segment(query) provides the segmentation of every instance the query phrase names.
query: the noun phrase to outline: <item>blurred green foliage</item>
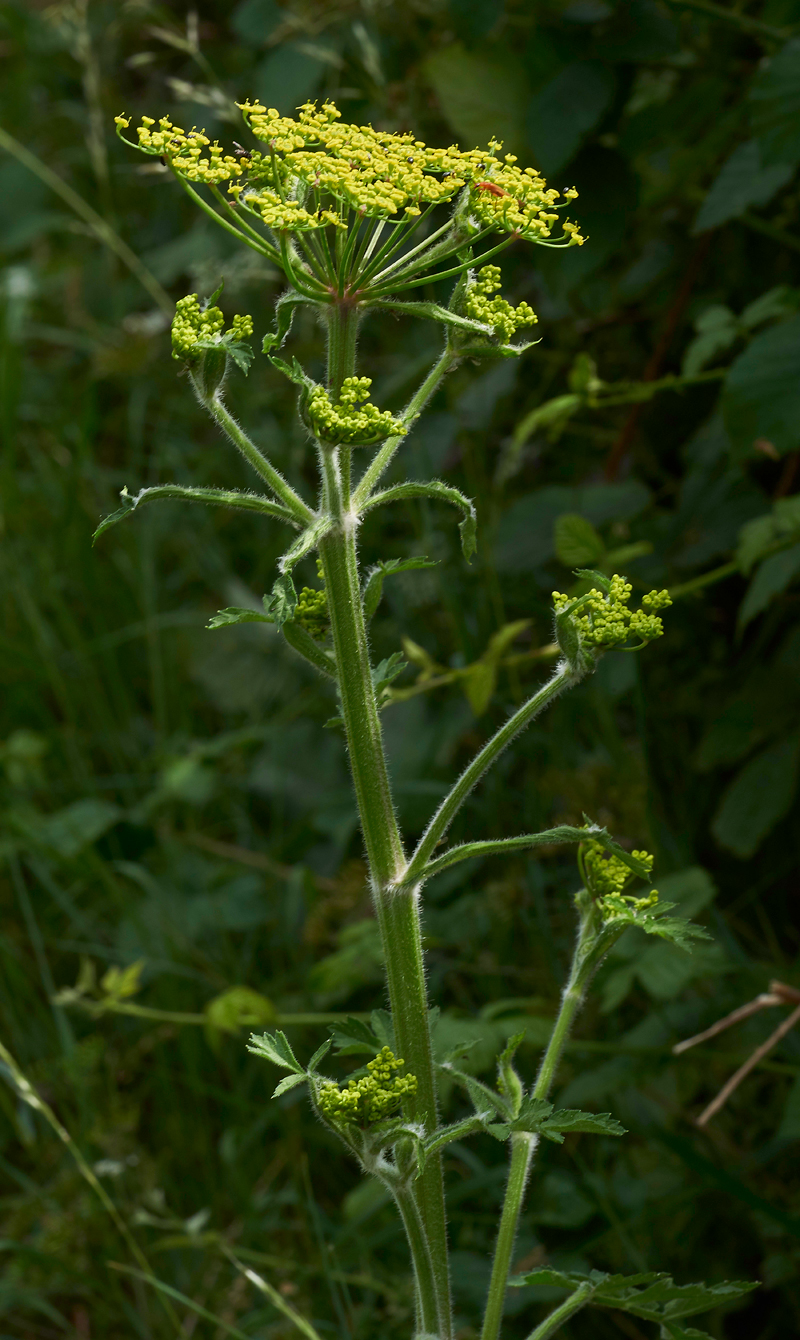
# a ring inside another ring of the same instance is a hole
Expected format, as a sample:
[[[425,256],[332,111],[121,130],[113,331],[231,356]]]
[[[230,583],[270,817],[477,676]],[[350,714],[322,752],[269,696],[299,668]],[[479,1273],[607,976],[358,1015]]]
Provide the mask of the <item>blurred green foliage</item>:
[[[569,1052],[558,1104],[610,1108],[631,1134],[544,1148],[518,1246],[519,1268],[668,1270],[681,1279],[761,1278],[764,1286],[735,1312],[703,1321],[716,1338],[780,1340],[800,1330],[800,1221],[796,1153],[800,1130],[800,1038],[790,1033],[703,1133],[691,1120],[778,1019],[772,1011],[677,1059],[669,1048],[780,978],[798,984],[797,853],[800,487],[800,18],[793,1],[524,0],[206,0],[187,14],[179,4],[7,1],[0,6],[2,126],[69,189],[60,192],[11,152],[0,153],[0,429],[3,445],[0,1036],[89,1160],[161,1280],[222,1320],[187,1320],[185,1334],[289,1336],[292,1326],[224,1254],[260,1271],[325,1334],[407,1336],[412,1314],[401,1233],[378,1188],[360,1181],[294,1091],[269,1104],[271,1073],[245,1054],[245,1028],[280,1017],[381,1007],[380,963],[340,733],[321,729],[336,708],[331,693],[263,623],[205,630],[218,607],[258,608],[273,579],[280,536],[256,517],[161,504],[91,549],[90,534],[121,488],[165,481],[248,486],[246,470],[195,406],[169,355],[167,298],[224,284],[225,313],[252,312],[258,335],[269,329],[279,281],[255,256],[236,253],[160,172],[125,152],[110,133],[115,112],[163,114],[242,140],[232,98],[251,95],[288,113],[303,99],[332,95],[349,117],[468,147],[493,135],[581,195],[573,211],[590,241],[570,253],[509,252],[504,286],[539,312],[541,343],[517,364],[457,372],[405,447],[416,477],[443,475],[478,501],[480,554],[467,570],[448,520],[427,504],[394,514],[388,535],[367,523],[362,548],[369,563],[426,556],[439,565],[393,574],[373,624],[376,660],[404,648],[411,662],[384,717],[402,822],[417,831],[453,771],[534,680],[552,637],[547,608],[574,566],[615,566],[636,585],[680,591],[662,645],[642,658],[610,655],[592,680],[529,732],[464,808],[457,834],[497,836],[591,816],[631,843],[656,850],[661,894],[706,919],[715,943],[693,954],[622,939]],[[124,1241],[54,1131],[5,1084],[0,1090],[0,1330],[10,1337],[143,1337],[175,1334],[154,1290],[109,1263],[131,1264]],[[558,849],[538,860],[462,865],[430,885],[426,917],[430,984],[442,1046],[472,1040],[469,1064],[480,1073],[510,1033],[526,1031],[520,1061],[531,1073],[558,995],[573,931],[574,868]],[[448,1156],[459,1335],[474,1336],[505,1173],[504,1151],[484,1138]],[[232,407],[295,482],[311,481],[290,388],[261,361],[229,385]],[[417,327],[395,320],[366,325],[361,350],[380,405],[396,409],[433,353]],[[574,1339],[650,1335],[649,1325],[599,1310],[564,1329]],[[507,1335],[524,1337],[554,1291],[542,1285],[512,1291]],[[298,318],[292,338],[307,367],[321,362],[321,332]],[[292,1026],[292,1042],[305,1058],[326,1033],[312,1023]]]

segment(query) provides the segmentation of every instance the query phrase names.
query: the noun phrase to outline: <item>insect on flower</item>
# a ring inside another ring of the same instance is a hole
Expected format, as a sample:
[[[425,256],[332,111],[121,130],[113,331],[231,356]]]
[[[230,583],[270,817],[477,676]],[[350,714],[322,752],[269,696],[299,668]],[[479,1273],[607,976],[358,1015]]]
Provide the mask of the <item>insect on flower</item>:
[[[475,184],[477,189],[486,190],[499,197],[509,195],[510,193],[494,183],[487,181],[482,181]]]

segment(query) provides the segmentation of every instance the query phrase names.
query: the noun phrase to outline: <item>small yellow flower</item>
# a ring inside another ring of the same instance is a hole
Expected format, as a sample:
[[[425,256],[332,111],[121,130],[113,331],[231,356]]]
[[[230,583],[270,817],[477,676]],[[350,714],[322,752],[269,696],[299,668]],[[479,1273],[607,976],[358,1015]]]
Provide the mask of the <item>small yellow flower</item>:
[[[317,1101],[321,1114],[334,1124],[366,1126],[394,1115],[400,1108],[403,1098],[415,1094],[417,1089],[417,1077],[411,1074],[402,1077],[392,1074],[405,1064],[402,1058],[396,1058],[388,1047],[384,1047],[366,1068],[369,1073],[358,1080],[350,1080],[344,1088],[329,1080],[322,1084],[317,1095]]]

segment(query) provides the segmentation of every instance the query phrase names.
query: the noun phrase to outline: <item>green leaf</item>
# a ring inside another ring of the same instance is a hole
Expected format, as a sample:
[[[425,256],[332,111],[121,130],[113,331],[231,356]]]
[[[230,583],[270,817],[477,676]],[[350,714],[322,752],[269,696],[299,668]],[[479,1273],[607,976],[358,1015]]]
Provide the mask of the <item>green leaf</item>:
[[[800,542],[793,547],[774,554],[766,558],[751,581],[739,611],[738,626],[740,632],[771,603],[774,598],[785,590],[800,571]]]
[[[297,595],[290,572],[280,573],[275,581],[268,606],[265,599],[265,605],[268,614],[274,615],[274,622],[280,627],[294,617],[297,604]]]
[[[746,576],[758,560],[768,554],[777,545],[790,544],[800,540],[800,494],[777,500],[770,513],[755,518],[741,527],[736,554],[737,564]]]
[[[103,976],[100,984],[102,989],[107,995],[119,1000],[129,998],[137,994],[141,988],[141,974],[145,966],[145,959],[140,959],[124,968],[110,967]]]
[[[569,420],[584,403],[584,395],[572,393],[553,398],[536,407],[523,418],[514,430],[513,439],[517,446],[524,445],[537,431],[546,430],[550,442],[556,442]]]
[[[125,502],[121,508],[102,519],[93,533],[92,538],[92,545],[96,544],[97,540],[107,531],[134,511],[134,503],[132,498]],[[128,499],[127,489],[122,489],[122,497]]]
[[[254,353],[252,347],[248,344],[239,340],[231,340],[226,346],[226,350],[229,356],[245,375],[248,373],[254,357]]]
[[[264,336],[262,344],[262,353],[269,354],[272,349],[279,348],[283,345],[291,329],[295,308],[300,305],[310,305],[313,301],[301,295],[289,291],[281,296],[275,305],[276,327],[274,332],[269,332]],[[281,370],[287,365],[281,363]]]
[[[722,400],[724,422],[735,451],[740,455],[751,453],[758,438],[766,438],[781,454],[800,447],[800,315],[768,329],[755,337],[747,348],[733,363],[726,379]]]
[[[372,1029],[362,1021],[349,1016],[345,1023],[335,1027],[332,1034],[332,1042],[337,1055],[349,1055],[362,1054],[375,1055],[381,1048],[383,1044]]]
[[[469,563],[477,548],[477,517],[473,507],[460,523],[458,527],[461,538],[462,553],[467,563]]]
[[[291,365],[283,360],[269,354],[269,360],[275,368],[281,372],[291,382],[305,390],[310,390],[318,385],[308,376],[296,357],[292,358]]]
[[[438,50],[426,60],[424,68],[447,120],[464,146],[486,145],[493,136],[503,141],[507,150],[519,150],[523,141],[522,125],[525,100],[525,78],[510,56],[498,63],[475,52],[467,52],[461,44],[451,42]]]
[[[276,1098],[307,1081],[307,1076],[303,1073],[299,1074],[293,1073],[286,1076],[281,1080],[273,1091],[271,1097]]]
[[[546,1284],[571,1290],[583,1285],[592,1285],[592,1290],[587,1303],[618,1309],[649,1321],[670,1325],[674,1320],[710,1310],[733,1302],[760,1286],[755,1283],[738,1281],[710,1286],[702,1283],[676,1285],[670,1275],[653,1273],[628,1276],[607,1274],[594,1270],[587,1274],[542,1269],[511,1277],[509,1284],[513,1287]]]
[[[731,346],[741,334],[738,322],[732,311],[724,306],[713,306],[704,310],[694,323],[698,333],[688,346],[682,364],[682,375],[692,376],[698,373],[711,359]]]
[[[570,569],[581,567],[601,561],[606,551],[606,547],[602,538],[590,521],[576,513],[564,513],[556,519],[554,530],[554,546],[556,555],[561,563]]]
[[[286,1036],[280,1029],[273,1034],[264,1033],[260,1037],[252,1033],[247,1050],[268,1060],[279,1067],[305,1076],[305,1071],[295,1056]]]
[[[77,856],[84,848],[99,839],[124,816],[119,807],[108,801],[92,797],[75,801],[32,824],[28,831],[35,845],[42,845],[67,860]]]
[[[206,626],[209,629],[231,626],[242,623],[257,622],[275,623],[275,619],[266,614],[250,609],[239,607],[227,607],[214,614]]]
[[[747,859],[753,855],[767,835],[789,810],[795,793],[797,778],[800,737],[793,736],[769,747],[751,759],[732,781],[725,792],[712,824],[712,832],[717,842],[740,858]]]
[[[309,1073],[315,1073],[319,1063],[329,1051],[332,1045],[332,1038],[327,1038],[315,1051],[309,1061],[307,1069]]]
[[[528,109],[526,120],[527,139],[543,172],[548,175],[561,169],[573,158],[586,134],[601,120],[613,97],[616,83],[613,66],[597,61],[576,61],[565,66],[536,93]]]
[[[475,662],[466,668],[461,679],[461,684],[475,716],[480,716],[487,710],[495,690],[500,662],[507,649],[521,632],[530,625],[530,621],[526,619],[506,624],[493,635],[482,656]]]
[[[384,579],[388,576],[407,571],[427,569],[438,566],[438,560],[430,560],[424,556],[405,559],[394,559],[377,563],[369,570],[363,592],[364,617],[368,623],[374,615],[381,600]]]
[[[259,1025],[263,1026],[276,1020],[276,1010],[271,1001],[256,991],[245,986],[234,986],[219,994],[206,1004],[204,1011],[207,1023],[213,1028],[226,1032],[235,1033],[240,1027]]]
[[[565,1134],[575,1132],[620,1136],[627,1132],[609,1113],[596,1115],[572,1109],[553,1110],[553,1104],[545,1100],[528,1096],[523,1101],[518,1116],[508,1123],[508,1129],[540,1134],[556,1143],[563,1143]]]
[[[763,161],[769,163],[797,163],[800,158],[800,40],[796,39],[789,42],[767,62],[766,67],[757,74],[749,93],[752,126],[760,141]]]
[[[614,1136],[620,1137],[627,1131],[610,1113],[592,1114],[572,1109],[556,1109],[551,1116],[545,1119],[540,1126],[541,1133],[550,1139],[563,1144],[564,1135],[574,1132]]]
[[[371,671],[374,692],[380,707],[384,692],[391,684],[407,667],[407,663],[403,658],[402,653],[396,652],[379,662]]]
[[[743,214],[747,209],[764,205],[790,180],[794,169],[786,163],[774,162],[769,165],[763,164],[761,146],[755,138],[738,146],[723,165],[707,194],[694,223],[693,232],[697,234],[709,230]]]

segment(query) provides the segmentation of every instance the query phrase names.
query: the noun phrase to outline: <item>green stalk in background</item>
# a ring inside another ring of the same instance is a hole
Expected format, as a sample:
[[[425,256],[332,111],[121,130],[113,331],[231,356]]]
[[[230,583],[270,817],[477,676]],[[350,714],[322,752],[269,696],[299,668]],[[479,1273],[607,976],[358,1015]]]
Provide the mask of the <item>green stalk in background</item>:
[[[336,685],[386,968],[391,1024],[384,1036],[362,1026],[375,1057],[343,1087],[318,1072],[329,1041],[303,1066],[282,1032],[252,1038],[250,1049],[288,1072],[275,1093],[306,1083],[316,1112],[367,1172],[380,1180],[395,1199],[407,1237],[415,1284],[417,1335],[451,1340],[452,1324],[442,1152],[450,1142],[483,1132],[510,1144],[510,1169],[486,1307],[483,1340],[498,1338],[520,1211],[537,1141],[574,1130],[617,1136],[623,1131],[609,1116],[553,1111],[549,1096],[562,1050],[592,974],[614,940],[630,925],[686,945],[694,932],[659,906],[657,893],[634,896],[623,892],[633,875],[648,881],[652,858],[624,851],[596,824],[438,850],[462,804],[516,735],[614,648],[637,650],[662,634],[659,610],[670,603],[666,592],[649,592],[639,609],[630,609],[631,587],[621,578],[589,573],[596,585],[577,597],[555,595],[555,634],[561,657],[552,675],[479,751],[438,807],[411,856],[407,855],[394,808],[380,721],[386,683],[372,664],[366,627],[377,602],[359,564],[358,529],[364,515],[386,505],[426,497],[456,507],[466,561],[477,545],[473,501],[441,481],[403,481],[376,492],[381,477],[446,374],[466,360],[514,358],[530,346],[512,340],[517,331],[537,321],[526,302],[514,307],[499,295],[500,270],[484,262],[514,241],[563,247],[583,244],[576,225],[558,217],[576,193],[559,198],[533,169],[521,170],[493,139],[486,150],[429,149],[411,136],[342,125],[334,105],[301,107],[297,121],[248,102],[242,107],[247,128],[267,149],[228,155],[201,132],[143,118],[136,148],[161,159],[219,226],[282,268],[290,286],[277,305],[275,329],[262,342],[273,367],[297,386],[299,415],[316,452],[320,479],[317,505],[307,502],[245,434],[223,402],[226,376],[232,362],[247,373],[253,359],[251,317],[235,316],[229,329],[213,295],[203,302],[193,294],[179,300],[172,330],[173,355],[188,371],[198,400],[275,497],[168,486],[143,491],[100,526],[102,532],[146,500],[167,496],[255,510],[300,532],[282,558],[264,612],[222,610],[215,625],[262,618],[281,629],[289,645]],[[453,1059],[436,1060],[426,989],[420,907],[424,882],[436,871],[481,849],[496,855],[555,841],[580,843],[579,933],[570,979],[536,1081],[529,1092],[512,1066],[515,1042],[499,1057],[497,1090],[453,1069]],[[357,372],[357,335],[363,315],[383,309],[438,324],[444,341],[441,354],[399,416],[379,408],[370,400],[370,380]],[[327,376],[320,385],[297,362],[280,358],[297,305],[311,306],[327,328]],[[449,1068],[466,1091],[473,1111],[450,1126],[439,1126],[436,1064]],[[292,568],[317,552],[325,591],[296,594]],[[396,296],[440,279],[455,279],[447,306]],[[581,1287],[535,1334],[549,1335],[595,1292]],[[120,135],[130,123],[118,116]]]

